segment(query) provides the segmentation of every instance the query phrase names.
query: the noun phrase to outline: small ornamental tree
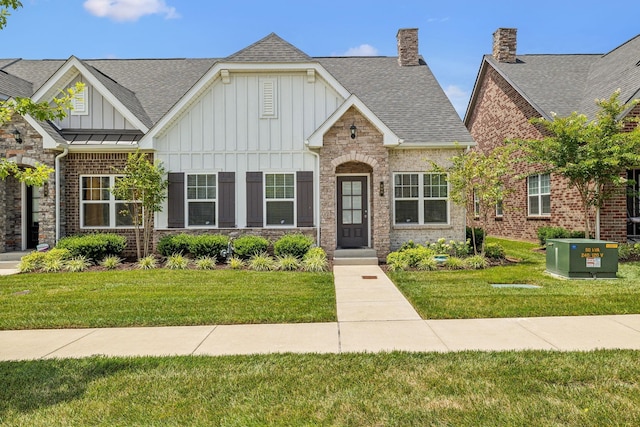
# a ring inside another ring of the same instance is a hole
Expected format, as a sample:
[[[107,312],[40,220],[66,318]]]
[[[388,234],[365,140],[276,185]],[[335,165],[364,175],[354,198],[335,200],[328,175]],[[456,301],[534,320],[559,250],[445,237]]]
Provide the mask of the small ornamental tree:
[[[558,117],[554,116],[553,120],[532,119],[532,123],[540,125],[549,135],[539,140],[521,140],[515,141],[522,150],[525,158],[528,162],[540,165],[549,173],[554,173],[567,178],[569,186],[575,188],[579,195],[584,215],[585,236],[593,235],[589,217],[590,210],[595,207],[597,219],[604,201],[612,194],[604,189],[627,185],[625,172],[640,165],[640,128],[636,125],[632,131],[625,131],[625,125],[637,120],[625,115],[638,101],[622,105],[619,100],[619,89],[608,99],[595,100],[599,108],[594,120],[589,121],[585,115],[575,112],[567,117]],[[595,238],[599,238],[597,229]]]
[[[111,191],[117,199],[126,201],[126,210],[119,212],[123,214],[130,215],[134,226],[137,255],[138,260],[150,254],[150,245],[153,229],[152,221],[154,213],[162,211],[162,204],[166,197],[168,182],[165,178],[166,172],[160,164],[151,162],[146,154],[139,151],[129,155],[124,169],[115,171],[123,176],[117,178]]]
[[[497,205],[502,202],[509,190],[503,184],[503,180],[510,170],[510,156],[513,150],[511,146],[503,145],[488,153],[472,150],[467,150],[461,154],[451,158],[452,165],[447,169],[433,164],[434,169],[442,173],[446,173],[450,188],[450,198],[452,202],[466,208],[467,223],[472,223],[476,216],[480,219],[481,225],[486,235],[489,217],[495,215]],[[472,227],[472,247],[477,255],[477,247],[475,239],[475,227]],[[483,239],[480,251],[484,256],[486,238]]]

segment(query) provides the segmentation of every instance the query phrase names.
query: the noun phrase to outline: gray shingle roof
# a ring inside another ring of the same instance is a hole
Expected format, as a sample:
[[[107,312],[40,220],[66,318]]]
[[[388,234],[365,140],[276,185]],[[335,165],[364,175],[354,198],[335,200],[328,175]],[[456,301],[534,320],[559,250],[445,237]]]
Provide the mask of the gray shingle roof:
[[[399,67],[396,57],[328,57],[317,59],[346,89],[357,96],[393,131],[408,144],[417,143],[472,142],[473,140],[427,65],[421,60],[419,66]]]
[[[282,39],[274,33],[271,34],[247,47],[225,58],[225,62],[259,62],[284,63],[311,62],[313,59],[294,46]]]
[[[32,84],[29,82],[20,78],[9,74],[4,71],[0,70],[0,99],[6,99],[10,97],[30,97],[33,92]]]
[[[299,63],[319,63],[350,92],[356,95],[393,131],[408,144],[437,144],[454,142],[469,143],[473,140],[427,65],[421,59],[421,66],[399,67],[396,57],[344,57],[312,58],[273,33],[224,59],[105,59],[81,60],[87,69],[144,123],[150,127],[157,123],[216,62]],[[66,61],[60,60],[21,60],[13,61],[0,59],[0,70],[32,84],[32,93],[39,89]]]
[[[552,112],[564,117],[575,111],[594,117],[597,110],[595,99],[609,98],[616,89],[621,89],[620,101],[627,102],[639,96],[640,86],[640,34],[606,54],[518,55],[516,63],[502,63],[497,61],[490,55],[485,56],[485,61],[501,73],[535,107],[547,116]]]

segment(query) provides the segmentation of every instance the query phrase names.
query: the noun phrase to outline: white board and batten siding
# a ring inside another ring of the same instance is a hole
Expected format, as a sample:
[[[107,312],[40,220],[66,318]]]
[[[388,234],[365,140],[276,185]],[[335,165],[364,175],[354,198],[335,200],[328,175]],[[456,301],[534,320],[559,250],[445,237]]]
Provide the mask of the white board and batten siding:
[[[117,109],[92,86],[82,79],[78,79],[85,84],[84,94],[79,94],[83,101],[78,105],[78,109],[72,111],[64,118],[54,122],[58,128],[65,129],[93,129],[116,130],[134,130],[138,129],[135,125],[131,124]],[[75,87],[75,81],[66,88]]]
[[[262,74],[258,73],[232,74],[228,84],[217,78],[162,135],[155,141],[156,155],[169,172],[199,173],[236,172],[236,207],[237,225],[243,228],[246,224],[245,176],[247,171],[280,172],[313,171],[317,180],[316,159],[305,147],[304,142],[343,102],[344,98],[319,77],[309,83],[306,72]],[[166,208],[158,216],[158,227],[164,227],[167,223]]]

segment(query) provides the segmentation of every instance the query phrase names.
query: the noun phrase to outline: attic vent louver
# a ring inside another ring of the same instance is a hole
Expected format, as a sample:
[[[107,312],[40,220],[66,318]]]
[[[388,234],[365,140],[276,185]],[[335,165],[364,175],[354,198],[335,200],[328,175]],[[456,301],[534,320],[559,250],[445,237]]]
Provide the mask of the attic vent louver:
[[[276,79],[260,79],[260,96],[261,114],[261,118],[277,118],[277,102]]]
[[[88,89],[86,86],[82,91],[76,92],[72,100],[72,105],[73,109],[71,111],[71,115],[89,115],[88,104]]]

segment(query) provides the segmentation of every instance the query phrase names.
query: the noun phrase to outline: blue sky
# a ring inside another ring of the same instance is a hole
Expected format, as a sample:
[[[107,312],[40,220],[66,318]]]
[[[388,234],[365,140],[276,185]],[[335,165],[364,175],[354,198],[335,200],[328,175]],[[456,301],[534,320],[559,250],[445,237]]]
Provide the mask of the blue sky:
[[[457,110],[463,115],[473,87],[482,56],[491,52],[492,34],[498,27],[514,27],[518,29],[518,53],[605,53],[640,33],[640,3],[612,0],[606,2],[589,0],[579,2],[558,0],[554,1],[519,2],[514,0],[436,1],[325,0],[321,2],[266,0],[22,0],[23,8],[13,12],[5,29],[0,32],[1,57],[30,59],[67,58],[72,55],[82,58],[225,57],[274,32],[311,56],[366,55],[396,56],[396,35],[398,28],[419,28],[420,51]]]

